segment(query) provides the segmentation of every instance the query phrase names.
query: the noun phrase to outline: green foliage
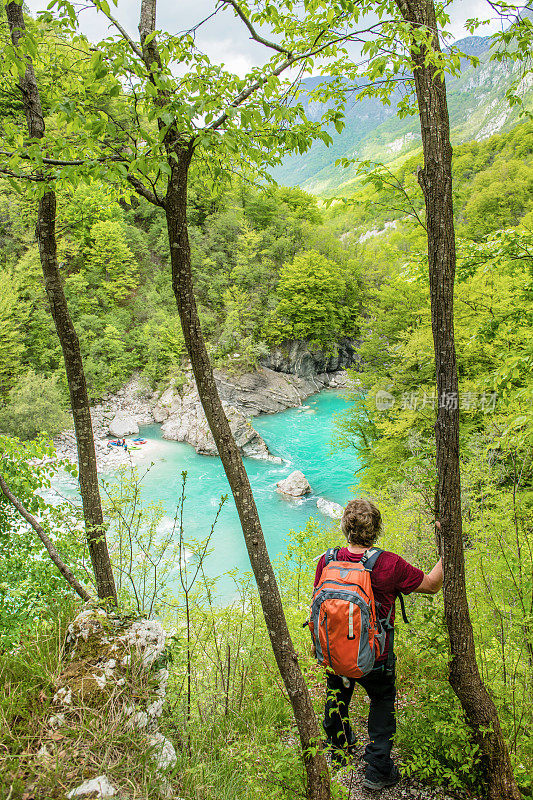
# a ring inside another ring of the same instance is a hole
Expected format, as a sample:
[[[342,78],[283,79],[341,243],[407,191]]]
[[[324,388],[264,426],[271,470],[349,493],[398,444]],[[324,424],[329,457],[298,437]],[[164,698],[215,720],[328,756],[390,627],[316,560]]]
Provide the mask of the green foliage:
[[[33,241],[17,261],[14,267],[18,299],[18,305],[21,323],[19,328],[25,353],[24,365],[48,376],[53,372],[61,370],[63,365],[63,358],[58,338],[48,305],[44,289],[44,283],[38,249]],[[23,244],[24,238],[22,234],[18,240],[19,244]]]
[[[65,223],[58,227],[58,250],[69,310],[79,335],[90,397],[94,399],[123,385],[135,370],[141,371],[153,387],[182,374],[185,347],[174,299],[168,283],[168,241],[164,217],[143,201],[125,210],[100,183],[94,182],[59,195],[59,211]],[[190,210],[193,262],[200,312],[210,348],[217,365],[230,369],[253,370],[266,351],[264,325],[276,302],[276,288],[282,264],[310,244],[325,257],[346,265],[349,254],[322,223],[316,200],[300,190],[282,189],[257,190],[240,184],[219,191],[208,203],[201,197],[193,178]],[[14,346],[21,356],[11,371],[15,381],[28,367],[48,377],[54,374],[64,383],[62,356],[45,295],[38,251],[34,245],[27,247],[10,272],[0,272],[8,282],[13,280],[15,314],[6,323],[15,336]],[[25,241],[24,227],[13,239],[23,248]]]
[[[139,345],[142,350],[144,362],[143,372],[152,385],[156,385],[171,377],[175,377],[180,371],[181,362],[186,350],[182,330],[177,312],[167,314],[165,309],[157,309],[149,321],[144,324],[141,329]]]
[[[422,600],[410,610],[411,626],[416,629],[416,639],[411,633],[411,640],[398,648],[398,658],[402,660],[398,692],[407,699],[398,716],[398,730],[395,740],[403,755],[403,772],[453,790],[467,789],[473,791],[480,791],[482,783],[482,772],[478,757],[478,746],[472,742],[471,732],[466,722],[460,705],[447,679],[448,643],[442,612]]]
[[[457,400],[461,413],[462,499],[467,580],[478,662],[484,679],[496,702],[518,781],[529,792],[532,757],[530,738],[524,731],[532,725],[530,709],[515,699],[527,697],[532,678],[530,607],[533,594],[529,540],[531,536],[530,510],[533,476],[532,452],[533,432],[530,331],[532,320],[531,286],[533,242],[530,230],[525,227],[495,231],[477,241],[459,239],[455,298],[455,328],[460,394]],[[362,325],[363,368],[356,376],[362,385],[351,410],[338,421],[338,445],[357,448],[363,468],[360,486],[376,498],[386,522],[386,544],[416,564],[431,564],[435,486],[435,376],[425,257],[412,250],[409,261],[398,268],[385,268],[367,298],[367,318]],[[482,781],[467,726],[445,679],[447,648],[440,612],[420,613],[426,601],[416,598],[409,611],[417,637],[401,633],[399,655],[406,660],[402,690],[410,699],[399,718],[398,740],[407,772],[453,787],[479,791]]]
[[[7,405],[0,407],[0,432],[17,437],[23,440],[34,439],[42,433],[53,436],[69,425],[69,418],[64,410],[64,395],[58,384],[57,376],[52,376],[48,378],[38,375],[32,369],[19,379],[18,385],[9,392]]]
[[[80,318],[80,329],[85,332],[85,348],[84,367],[87,380],[90,386],[90,396],[94,398],[108,391],[115,391],[125,383],[137,365],[136,354],[133,350],[129,336],[125,334],[123,324],[113,316],[108,317],[109,321],[101,331],[100,326],[100,321],[96,315],[85,315]]]
[[[23,351],[19,326],[16,316],[18,299],[9,275],[0,273],[0,402],[5,399],[9,391],[13,386],[20,371],[21,359]]]
[[[91,227],[90,234],[91,244],[88,251],[84,270],[88,284],[94,290],[101,301],[108,303],[112,300],[120,305],[130,296],[137,286],[138,280],[134,258],[126,242],[123,228],[121,223],[111,220],[97,222]]]
[[[0,648],[7,647],[29,628],[34,627],[34,619],[46,616],[49,609],[72,598],[72,591],[48,556],[35,533],[0,492]],[[15,438],[0,436],[0,450],[2,454],[2,474],[10,489],[30,513],[38,518],[46,532],[53,540],[63,559],[75,573],[85,576],[82,565],[84,539],[81,516],[73,506],[60,500],[52,489],[52,481],[56,481],[61,470],[75,471],[68,462],[58,462],[53,447],[42,439],[25,443]]]
[[[304,251],[296,256],[291,263],[284,264],[280,272],[279,282],[276,291],[279,302],[268,325],[267,333],[273,341],[282,341],[292,339],[309,339],[314,344],[330,350],[340,336],[354,333],[356,309],[356,280],[347,265],[336,263],[314,251]]]
[[[341,421],[340,443],[348,446],[356,440],[359,453],[370,470],[367,474],[371,485],[385,486],[392,481],[409,479],[410,472],[418,484],[424,470],[429,509],[433,479],[433,428],[435,417],[433,347],[429,307],[425,301],[428,291],[423,260],[405,266],[401,272],[388,278],[374,291],[367,318],[362,326],[363,339],[361,354],[365,367],[358,375],[364,396]],[[468,437],[494,426],[498,430],[511,432],[515,442],[520,434],[525,436],[522,447],[526,447],[531,431],[530,397],[532,389],[529,367],[531,356],[529,331],[533,314],[530,295],[532,238],[529,232],[511,231],[496,234],[478,246],[466,241],[459,244],[458,280],[456,288],[455,334],[460,384],[463,446],[467,447]],[[392,408],[379,408],[384,391],[392,396]]]
[[[175,525],[164,528],[165,510],[160,503],[144,503],[142,499],[142,480],[136,468],[121,467],[114,482],[103,481],[103,507],[106,520],[109,524],[107,539],[120,602],[123,609],[133,608],[136,614],[150,618],[160,613],[168,603],[170,593],[169,582],[174,575],[175,563],[180,558],[179,545],[175,539]]]
[[[516,158],[505,163],[502,159],[475,177],[472,183],[470,196],[464,208],[464,213],[469,222],[465,230],[466,235],[477,240],[481,239],[488,233],[500,228],[506,228],[517,225],[524,214],[533,204],[533,177],[531,166]]]

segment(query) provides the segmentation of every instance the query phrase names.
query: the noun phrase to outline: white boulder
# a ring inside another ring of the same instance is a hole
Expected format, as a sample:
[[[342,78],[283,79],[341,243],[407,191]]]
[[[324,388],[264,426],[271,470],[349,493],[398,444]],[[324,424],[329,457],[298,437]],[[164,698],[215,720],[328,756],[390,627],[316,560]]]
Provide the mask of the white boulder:
[[[177,762],[177,756],[173,744],[159,732],[157,732],[148,738],[150,746],[154,748],[153,753],[158,769],[163,771],[174,766]]]
[[[304,475],[300,470],[294,470],[286,479],[279,481],[276,485],[279,492],[294,497],[300,497],[311,492],[311,487]]]
[[[67,798],[84,797],[89,796],[93,796],[100,800],[113,797],[116,793],[116,790],[105,775],[103,775],[86,781],[76,788],[67,793]]]
[[[344,508],[340,505],[334,502],[328,500],[324,498],[319,498],[317,501],[317,507],[324,515],[329,517],[333,519],[341,519],[344,512]]]
[[[109,425],[109,434],[114,437],[119,438],[123,438],[126,436],[139,433],[139,427],[135,418],[127,413],[122,412],[118,412]]]

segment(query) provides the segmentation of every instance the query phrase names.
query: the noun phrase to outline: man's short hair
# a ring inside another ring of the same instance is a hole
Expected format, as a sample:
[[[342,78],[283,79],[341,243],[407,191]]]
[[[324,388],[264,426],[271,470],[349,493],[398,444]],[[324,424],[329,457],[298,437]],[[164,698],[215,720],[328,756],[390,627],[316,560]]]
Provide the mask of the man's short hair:
[[[342,531],[346,537],[348,543],[365,547],[370,547],[376,540],[380,534],[382,529],[382,521],[380,511],[374,503],[369,500],[363,499],[357,499],[349,502],[345,508],[340,525]]]

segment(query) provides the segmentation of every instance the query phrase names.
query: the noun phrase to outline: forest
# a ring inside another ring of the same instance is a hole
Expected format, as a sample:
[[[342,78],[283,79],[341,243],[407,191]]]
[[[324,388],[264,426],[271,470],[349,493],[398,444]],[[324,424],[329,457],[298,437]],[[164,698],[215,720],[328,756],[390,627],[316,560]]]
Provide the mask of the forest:
[[[509,123],[491,135],[474,138],[448,123],[445,81],[486,63],[445,43],[454,10],[426,0],[389,2],[217,3],[209,13],[229,14],[265,55],[241,77],[203,53],[194,28],[178,33],[158,29],[155,0],[141,0],[138,34],[121,24],[121,5],[90,0],[110,31],[98,44],[81,32],[79,8],[62,0],[36,16],[17,2],[2,4],[0,106],[0,672],[0,795],[11,800],[63,800],[74,796],[123,798],[360,800],[370,795],[364,780],[367,698],[356,692],[350,707],[355,756],[338,771],[321,727],[327,673],[313,656],[307,624],[318,555],[345,542],[339,523],[314,513],[300,529],[283,529],[283,551],[273,555],[260,523],[261,508],[219,396],[219,374],[231,380],[260,373],[271,354],[295,342],[326,361],[348,340],[358,353],[341,393],[347,408],[334,418],[329,458],[348,452],[357,459],[353,494],[376,502],[385,524],[377,545],[429,573],[439,557],[444,565],[444,593],[406,596],[407,626],[396,616],[396,731],[393,752],[402,781],[380,786],[383,798],[517,800],[533,794],[533,338],[533,123],[530,110],[532,9],[506,3],[484,4],[501,21],[485,60],[500,67],[498,97],[514,110]],[[192,476],[181,470],[170,527],[164,504],[146,493],[146,470],[132,460],[103,475],[95,443],[94,409],[113,401],[133,378],[143,398],[186,397],[193,381],[227,479],[225,495],[192,511],[201,520],[202,538],[186,529]],[[356,102],[394,103],[398,119],[420,116],[422,136],[395,158],[336,158],[335,197],[275,183],[276,170],[332,144],[354,119],[346,114],[346,80],[358,85]],[[207,560],[217,556],[217,534],[228,502],[235,504],[252,571],[228,570],[232,598],[221,604]],[[317,70],[329,79],[313,88],[314,117],[298,95],[297,82]],[[71,430],[78,458],[57,455],[58,435]],[[472,37],[484,35],[481,12],[466,25]]]

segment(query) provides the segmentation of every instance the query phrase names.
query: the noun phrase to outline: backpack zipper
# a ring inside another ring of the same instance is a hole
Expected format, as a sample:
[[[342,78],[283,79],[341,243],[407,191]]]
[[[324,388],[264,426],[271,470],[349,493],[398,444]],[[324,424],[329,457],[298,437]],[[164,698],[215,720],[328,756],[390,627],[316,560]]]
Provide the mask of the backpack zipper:
[[[325,625],[326,643],[327,654],[328,656],[330,666],[333,668],[330,651],[329,642],[328,628],[327,623],[327,612],[325,612],[324,615],[322,623],[323,624]]]

